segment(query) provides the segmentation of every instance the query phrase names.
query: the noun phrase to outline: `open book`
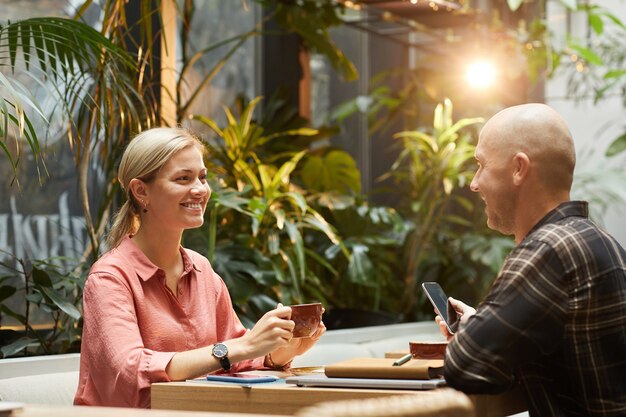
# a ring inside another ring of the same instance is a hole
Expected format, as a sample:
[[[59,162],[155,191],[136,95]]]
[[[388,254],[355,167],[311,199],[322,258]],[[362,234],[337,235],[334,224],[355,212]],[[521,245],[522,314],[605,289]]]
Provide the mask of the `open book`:
[[[443,374],[443,360],[432,360],[412,359],[400,366],[393,366],[395,359],[381,358],[356,358],[325,366],[325,374],[330,378],[366,378],[389,379],[413,379],[420,380],[437,378],[441,378]]]

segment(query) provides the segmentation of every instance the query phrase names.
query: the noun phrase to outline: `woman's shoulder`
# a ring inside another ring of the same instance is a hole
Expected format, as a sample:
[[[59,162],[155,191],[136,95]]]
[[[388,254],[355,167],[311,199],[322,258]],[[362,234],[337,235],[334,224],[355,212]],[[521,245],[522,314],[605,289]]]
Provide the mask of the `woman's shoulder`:
[[[128,281],[130,276],[136,275],[136,270],[135,263],[130,256],[117,248],[113,248],[101,256],[91,267],[89,271],[89,277],[88,281],[92,281],[97,278],[107,278],[108,280],[123,281]]]
[[[105,271],[119,264],[120,256],[119,252],[117,248],[113,248],[105,253],[96,260],[92,265],[90,269],[90,273]]]

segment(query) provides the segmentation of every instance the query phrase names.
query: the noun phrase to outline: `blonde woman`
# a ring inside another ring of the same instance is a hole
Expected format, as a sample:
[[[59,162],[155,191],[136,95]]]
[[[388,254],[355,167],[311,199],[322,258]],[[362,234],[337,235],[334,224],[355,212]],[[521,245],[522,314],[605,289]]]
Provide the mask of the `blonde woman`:
[[[322,323],[312,338],[292,339],[294,322],[290,320],[291,308],[281,306],[265,314],[251,330],[246,330],[235,315],[226,285],[214,271],[206,258],[193,251],[180,247],[183,230],[201,226],[210,193],[201,142],[183,128],[156,128],[141,133],[130,142],[121,160],[118,179],[128,198],[117,214],[109,238],[110,250],[92,266],[84,291],[84,320],[79,385],[74,401],[76,405],[150,407],[150,387],[153,382],[183,380],[222,370],[237,371],[267,367],[276,368],[287,366],[293,358],[309,349],[326,330]]]

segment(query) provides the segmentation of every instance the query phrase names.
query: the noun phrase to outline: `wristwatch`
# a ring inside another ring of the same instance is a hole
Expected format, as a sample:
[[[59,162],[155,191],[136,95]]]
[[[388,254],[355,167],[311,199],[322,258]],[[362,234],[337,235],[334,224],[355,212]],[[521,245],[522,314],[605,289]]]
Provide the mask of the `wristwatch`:
[[[228,349],[226,345],[222,343],[217,343],[213,345],[212,352],[212,356],[219,360],[221,366],[223,370],[227,371],[231,369],[231,364],[228,358]]]

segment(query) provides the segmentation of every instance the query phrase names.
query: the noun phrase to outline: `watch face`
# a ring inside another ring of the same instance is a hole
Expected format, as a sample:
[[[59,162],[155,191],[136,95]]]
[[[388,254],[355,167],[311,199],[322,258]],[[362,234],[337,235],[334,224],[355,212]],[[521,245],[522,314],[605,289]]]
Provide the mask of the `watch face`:
[[[226,345],[220,343],[213,345],[213,349],[212,352],[215,357],[220,358],[226,357],[228,353],[228,350]]]

